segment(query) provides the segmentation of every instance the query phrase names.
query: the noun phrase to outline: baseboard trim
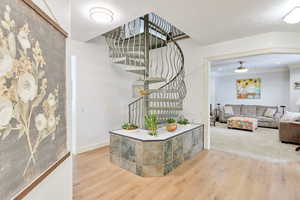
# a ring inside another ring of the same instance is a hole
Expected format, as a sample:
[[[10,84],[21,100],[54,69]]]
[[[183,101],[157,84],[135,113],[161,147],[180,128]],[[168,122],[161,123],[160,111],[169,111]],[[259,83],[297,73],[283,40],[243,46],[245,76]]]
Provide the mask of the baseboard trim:
[[[108,140],[107,142],[102,143],[98,143],[85,146],[81,147],[80,147],[76,150],[75,155],[90,151],[100,148],[110,145],[109,144]]]

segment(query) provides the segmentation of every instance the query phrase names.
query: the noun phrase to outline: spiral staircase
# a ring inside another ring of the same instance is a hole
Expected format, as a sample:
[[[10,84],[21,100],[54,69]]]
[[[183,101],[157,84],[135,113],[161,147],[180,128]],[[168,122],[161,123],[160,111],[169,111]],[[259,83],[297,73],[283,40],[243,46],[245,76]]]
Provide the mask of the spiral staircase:
[[[185,73],[184,70],[184,56],[180,47],[176,41],[187,37],[187,35],[154,13],[151,13],[132,21],[109,32],[104,34],[109,50],[109,55],[113,63],[123,65],[122,67],[128,72],[137,74],[139,78],[138,80],[143,83],[137,88],[141,94],[138,98],[129,104],[129,122],[144,128],[144,116],[148,114],[156,114],[159,123],[163,123],[169,118],[179,118],[183,109],[183,101],[187,92],[184,80]]]

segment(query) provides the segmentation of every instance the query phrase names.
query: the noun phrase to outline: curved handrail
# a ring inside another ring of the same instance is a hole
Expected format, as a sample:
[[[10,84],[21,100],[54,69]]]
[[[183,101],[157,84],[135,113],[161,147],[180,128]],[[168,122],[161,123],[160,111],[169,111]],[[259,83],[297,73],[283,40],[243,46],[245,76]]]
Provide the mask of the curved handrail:
[[[184,55],[182,51],[182,50],[178,44],[169,33],[165,32],[165,31],[155,24],[153,22],[149,21],[148,23],[154,26],[169,37],[169,41],[170,40],[175,44],[179,51],[180,52],[182,61],[181,66],[182,64],[181,68],[174,78],[173,78],[167,83],[159,88],[160,89],[162,89],[167,86],[172,82],[179,76],[182,71],[184,71]],[[128,105],[130,105],[138,101],[139,100],[143,99],[143,95],[142,97],[139,97],[135,100]],[[141,19],[143,19],[142,17]]]
[[[130,67],[126,68],[127,71],[139,74],[143,76],[152,83],[159,82],[160,85],[152,90],[148,89],[148,95],[139,97],[131,102],[128,106],[129,108],[129,121],[139,126],[143,126],[143,121],[146,109],[150,113],[154,113],[159,115],[159,120],[162,122],[170,117],[177,117],[182,109],[183,100],[186,95],[186,87],[184,81],[185,72],[184,67],[185,62],[183,53],[181,48],[175,39],[175,37],[185,34],[165,20],[154,14],[150,13],[147,21],[149,29],[149,40],[146,42],[145,31],[142,31],[142,27],[144,18],[138,18],[105,34],[106,40],[109,47],[110,56],[115,64],[121,64],[135,67]]]
[[[175,76],[165,84],[162,86],[158,88],[158,90],[162,90],[166,88],[171,84],[176,81],[179,77],[180,76],[185,76],[181,74],[184,73],[184,55],[181,48],[180,47],[177,42],[173,39],[172,35],[168,33],[153,22],[149,21],[148,23],[153,27],[151,28],[156,27],[154,28],[159,30],[158,31],[164,34],[177,48],[180,54],[181,62],[181,66],[179,70]],[[128,105],[129,109],[129,121],[132,122],[131,116],[133,111],[131,109],[134,105],[142,102],[144,98],[143,95],[132,102]],[[183,87],[186,88],[184,82],[185,81],[182,81]],[[147,94],[149,96],[153,93],[149,92],[151,93]],[[185,96],[186,94],[187,93],[182,94]]]

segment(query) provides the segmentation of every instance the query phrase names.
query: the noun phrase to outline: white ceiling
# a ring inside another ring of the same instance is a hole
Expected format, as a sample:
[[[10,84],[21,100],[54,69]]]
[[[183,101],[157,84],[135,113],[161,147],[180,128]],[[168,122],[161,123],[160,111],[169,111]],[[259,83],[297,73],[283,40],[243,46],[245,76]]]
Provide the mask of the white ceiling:
[[[289,65],[291,65],[300,64],[300,55],[298,54],[267,54],[263,55],[260,55],[248,57],[233,59],[217,61],[212,63],[212,72],[217,75],[221,75],[234,74],[234,70],[239,66],[240,66],[239,61],[245,61],[244,66],[249,69],[249,73],[261,72],[276,71],[287,70]]]
[[[268,32],[300,32],[300,24],[290,25],[286,24],[282,21],[282,17],[296,5],[300,4],[300,0],[228,0],[224,1],[216,0],[203,1],[197,0],[190,0],[188,1],[182,0],[93,0],[72,0],[72,37],[77,40],[86,41],[91,39],[129,21],[146,13],[153,12],[166,19],[199,42],[200,45],[205,45]],[[113,24],[109,25],[102,25],[96,24],[90,21],[88,15],[89,9],[95,6],[102,6],[111,9],[115,14],[115,20]]]

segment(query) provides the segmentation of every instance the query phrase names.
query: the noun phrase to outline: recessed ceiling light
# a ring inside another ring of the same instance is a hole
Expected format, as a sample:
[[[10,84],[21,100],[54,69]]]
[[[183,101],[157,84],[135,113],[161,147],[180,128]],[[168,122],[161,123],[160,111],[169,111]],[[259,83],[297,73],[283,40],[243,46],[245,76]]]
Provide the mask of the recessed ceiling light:
[[[239,61],[240,65],[239,67],[235,69],[235,72],[238,73],[244,73],[248,72],[248,69],[245,67],[243,65],[244,62],[243,61]]]
[[[282,19],[287,23],[290,24],[295,24],[300,22],[300,6],[298,6],[294,8]]]
[[[108,24],[112,22],[113,20],[113,15],[114,15],[112,11],[108,9],[101,7],[95,7],[91,9],[90,10],[90,19],[98,23],[104,24]]]

